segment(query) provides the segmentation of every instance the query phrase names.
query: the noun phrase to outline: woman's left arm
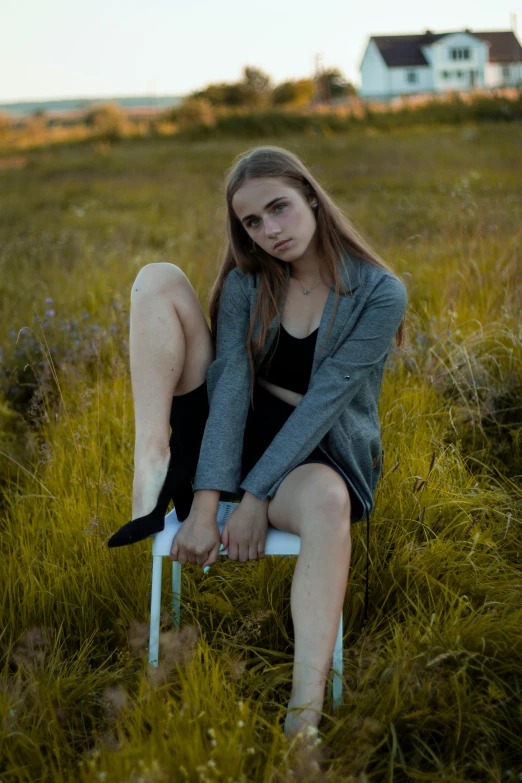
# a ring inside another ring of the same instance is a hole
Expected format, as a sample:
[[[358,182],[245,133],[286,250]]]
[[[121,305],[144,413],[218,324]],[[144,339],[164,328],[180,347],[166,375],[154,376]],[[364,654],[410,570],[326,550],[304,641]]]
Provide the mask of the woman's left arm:
[[[218,313],[216,357],[207,370],[206,380],[210,407],[201,445],[194,483],[194,491],[201,489],[217,489],[236,493],[241,478],[242,456],[242,439],[249,406],[251,385],[250,370],[246,341],[250,316],[249,300],[241,284],[242,273],[235,267],[227,274],[222,291]]]
[[[272,496],[270,492],[283,474],[299,464],[320,442],[353,398],[368,381],[373,370],[383,362],[390,349],[393,339],[403,317],[407,306],[407,291],[403,283],[395,276],[386,275],[374,289],[349,336],[333,355],[325,358],[312,378],[308,390],[256,464],[241,483],[240,487],[262,500]]]

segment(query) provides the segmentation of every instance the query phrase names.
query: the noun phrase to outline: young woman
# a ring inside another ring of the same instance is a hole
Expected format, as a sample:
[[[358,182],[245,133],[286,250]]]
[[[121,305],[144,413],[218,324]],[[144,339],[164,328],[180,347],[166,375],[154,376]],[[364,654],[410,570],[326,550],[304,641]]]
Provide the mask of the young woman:
[[[300,535],[301,545],[290,592],[295,641],[292,693],[284,729],[287,738],[308,726],[317,728],[347,583],[351,553],[350,525],[369,516],[382,464],[378,402],[386,359],[394,339],[402,347],[407,294],[403,284],[361,237],[300,160],[287,149],[263,145],[240,155],[227,176],[226,187],[228,247],[209,299],[210,330],[193,287],[182,270],[170,263],[149,264],[140,270],[131,294],[130,359],[136,428],[132,519],[109,540],[109,547],[137,542],[163,529],[166,511],[171,497],[182,525],[172,544],[171,559],[207,568],[217,561],[221,543],[228,551],[228,559],[245,561],[263,557],[268,525]],[[241,501],[226,522],[221,539],[215,517],[219,499]]]

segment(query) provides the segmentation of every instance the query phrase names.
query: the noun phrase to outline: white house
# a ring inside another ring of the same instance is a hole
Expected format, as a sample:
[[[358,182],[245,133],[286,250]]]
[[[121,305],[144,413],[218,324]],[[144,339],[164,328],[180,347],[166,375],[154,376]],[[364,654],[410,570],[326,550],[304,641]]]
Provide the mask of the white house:
[[[463,31],[437,33],[427,30],[423,34],[376,36],[371,36],[360,64],[361,86],[358,93],[363,97],[385,99],[399,95],[429,92],[439,93],[451,90],[469,90],[475,87],[488,88],[506,86],[522,86],[522,48],[513,31],[475,32],[467,29]]]

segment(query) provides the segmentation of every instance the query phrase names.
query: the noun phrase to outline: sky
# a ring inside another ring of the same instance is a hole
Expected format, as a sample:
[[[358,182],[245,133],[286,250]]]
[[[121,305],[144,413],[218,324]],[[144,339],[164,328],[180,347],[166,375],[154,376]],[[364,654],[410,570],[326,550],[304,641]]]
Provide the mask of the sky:
[[[522,43],[522,0],[459,0],[438,0],[430,5],[414,0],[360,0],[356,3],[345,0],[207,0],[93,0],[0,0],[0,102],[61,98],[149,95],[185,95],[210,83],[240,81],[245,64],[262,69],[276,84],[286,80],[313,76],[317,54],[324,68],[336,67],[356,86],[360,85],[359,65],[371,35],[453,31],[467,28],[478,31],[513,29],[512,13],[516,14],[517,37]]]

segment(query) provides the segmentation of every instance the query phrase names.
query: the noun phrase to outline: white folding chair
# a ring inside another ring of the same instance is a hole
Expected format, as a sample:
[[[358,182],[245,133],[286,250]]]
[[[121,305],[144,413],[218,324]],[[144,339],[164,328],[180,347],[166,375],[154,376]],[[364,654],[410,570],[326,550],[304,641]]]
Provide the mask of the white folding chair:
[[[178,520],[175,508],[165,516],[165,529],[153,536],[152,549],[152,578],[149,649],[149,664],[158,667],[160,616],[162,571],[163,558],[169,556],[174,537],[183,523]],[[269,524],[265,547],[265,555],[298,555],[300,548],[300,536],[279,530]],[[343,641],[343,618],[342,611],[332,660],[333,675],[332,681],[333,708],[339,707],[342,702],[342,663]],[[173,622],[177,629],[180,625],[181,563],[172,560],[172,600]],[[217,523],[221,533],[227,519],[239,503],[235,502],[218,501]],[[228,550],[221,550],[220,555],[226,555]]]

